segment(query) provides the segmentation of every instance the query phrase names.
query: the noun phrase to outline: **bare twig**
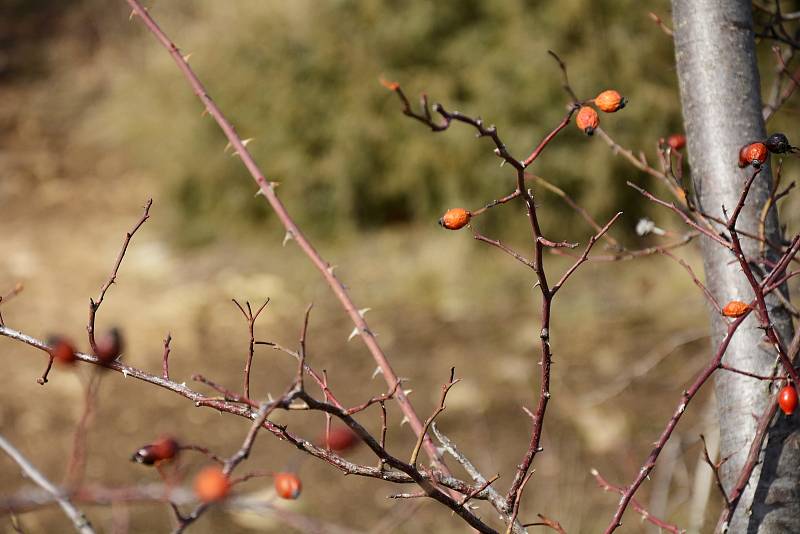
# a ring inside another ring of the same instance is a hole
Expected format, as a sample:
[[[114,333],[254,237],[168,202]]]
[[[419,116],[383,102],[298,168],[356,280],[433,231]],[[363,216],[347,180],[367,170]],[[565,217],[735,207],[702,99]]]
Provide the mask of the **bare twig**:
[[[113,283],[115,283],[118,272],[130,242],[133,236],[149,217],[149,211],[153,203],[152,199],[148,199],[144,207],[144,211],[141,217],[127,233],[120,251],[118,255],[111,273],[105,284],[101,288],[97,300],[90,299],[89,314],[89,318],[87,326],[87,331],[90,345],[93,351],[97,354],[98,350],[95,340],[95,321],[97,312],[104,299],[106,293]]]
[[[169,332],[163,342],[162,367],[162,377],[166,380],[170,380],[168,359],[171,352],[170,345],[172,338]]]
[[[424,435],[427,433],[428,429],[438,415],[445,410],[446,406],[445,405],[446,397],[451,388],[461,380],[455,378],[455,368],[453,367],[450,371],[450,377],[448,383],[444,384],[441,389],[441,395],[439,404],[435,411],[427,419],[423,427],[423,434],[419,436],[418,440],[413,449],[410,459],[408,463],[413,466],[416,466],[417,458],[421,448]]]
[[[633,508],[642,516],[642,518],[655,525],[659,528],[675,534],[681,534],[686,531],[674,525],[666,522],[650,514],[647,509],[636,500],[632,499],[630,503]],[[608,482],[596,469],[592,469],[591,473],[594,477],[598,485],[605,491],[612,491],[624,496],[626,492],[623,488],[614,485]]]
[[[539,522],[530,523],[523,525],[524,527],[533,526],[545,526],[555,531],[560,534],[567,534],[567,532],[559,522],[552,519],[548,518],[542,514],[537,514],[540,520]]]
[[[718,462],[714,462],[711,458],[709,454],[708,448],[706,443],[705,436],[701,434],[700,436],[703,446],[703,452],[704,458],[709,467],[712,469],[717,487],[724,501],[726,507],[730,507],[730,501],[723,485],[720,474],[720,467],[730,458],[728,457],[724,458]]]
[[[671,37],[673,36],[673,30],[667,26],[661,18],[660,16],[653,12],[649,12],[648,14],[651,19],[665,34]]]
[[[84,514],[71,503],[69,499],[24,457],[21,452],[17,449],[0,434],[0,447],[11,457],[13,461],[19,465],[27,477],[39,486],[54,498],[62,509],[72,522],[75,530],[81,534],[94,534],[94,530],[90,523]]]
[[[248,355],[245,364],[243,376],[243,393],[245,398],[250,398],[250,375],[254,353],[255,341],[255,336],[254,332],[255,324],[260,314],[269,303],[270,299],[268,297],[265,302],[258,309],[254,314],[248,300],[245,303],[247,310],[234,299],[231,299],[241,312],[248,324],[249,341],[248,350]]]

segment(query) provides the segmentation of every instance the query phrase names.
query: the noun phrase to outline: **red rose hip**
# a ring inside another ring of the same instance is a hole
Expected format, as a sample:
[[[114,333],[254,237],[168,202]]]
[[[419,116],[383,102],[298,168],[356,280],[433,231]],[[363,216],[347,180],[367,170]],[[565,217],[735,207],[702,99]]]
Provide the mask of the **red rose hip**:
[[[283,472],[275,474],[274,481],[274,485],[276,492],[281,498],[286,499],[293,500],[298,498],[302,489],[302,485],[300,479],[295,473],[287,472]]]
[[[746,145],[740,149],[739,156],[739,167],[744,168],[750,165],[759,170],[762,164],[766,162],[769,152],[765,144],[763,143],[757,142]]]
[[[786,415],[792,415],[798,404],[798,395],[794,385],[788,384],[783,387],[779,393],[779,399],[778,397],[779,406]]]

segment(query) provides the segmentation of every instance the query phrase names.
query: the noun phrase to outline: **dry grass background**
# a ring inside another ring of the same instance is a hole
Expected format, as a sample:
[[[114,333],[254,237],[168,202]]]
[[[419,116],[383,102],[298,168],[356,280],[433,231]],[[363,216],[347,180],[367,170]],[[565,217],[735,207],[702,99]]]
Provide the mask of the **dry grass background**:
[[[138,233],[97,320],[100,328],[119,325],[127,336],[126,362],[155,372],[160,367],[161,341],[167,332],[173,333],[172,375],[182,381],[198,371],[233,388],[238,387],[246,349],[246,327],[230,300],[273,300],[257,327],[257,337],[294,345],[306,304],[314,302],[310,333],[310,363],[329,370],[333,390],[346,402],[359,402],[386,389],[380,379],[370,379],[375,365],[358,340],[346,341],[351,327],[324,285],[292,241],[281,247],[283,233],[254,217],[249,185],[232,158],[215,160],[216,169],[245,193],[201,213],[208,221],[185,215],[185,200],[175,194],[174,169],[209,145],[223,145],[205,132],[181,133],[181,158],[164,167],[141,163],[149,149],[158,165],[170,158],[152,132],[162,125],[167,135],[192,122],[182,114],[200,114],[178,80],[164,88],[161,52],[142,38],[128,41],[154,79],[118,68],[131,51],[85,20],[98,6],[86,1],[78,14],[60,13],[64,29],[97,31],[97,39],[64,31],[45,48],[45,74],[6,80],[0,100],[0,290],[22,280],[26,291],[2,308],[7,324],[35,336],[65,333],[84,344],[88,300],[106,279],[124,234],[149,196],[155,199],[151,220]],[[503,473],[498,485],[503,489],[527,444],[529,421],[519,407],[534,405],[538,390],[537,301],[528,272],[500,253],[474,242],[467,233],[443,232],[430,216],[353,231],[354,223],[337,221],[334,233],[321,224],[310,226],[324,256],[336,266],[360,307],[371,307],[368,317],[399,375],[406,377],[418,412],[432,411],[451,365],[464,380],[453,391],[438,424],[486,474]],[[526,520],[541,512],[562,522],[569,532],[593,532],[605,525],[619,499],[598,489],[588,472],[592,466],[620,485],[632,478],[679,399],[681,390],[709,354],[703,298],[680,267],[659,256],[615,264],[587,263],[559,296],[551,335],[554,351],[553,400],[545,427],[544,444],[521,514]],[[156,473],[127,461],[136,447],[165,432],[227,455],[238,447],[248,427],[243,420],[195,407],[180,397],[116,375],[104,375],[88,440],[87,481],[115,485],[157,481]],[[40,353],[0,338],[0,430],[54,480],[62,478],[90,369],[56,370],[46,387],[34,383],[45,363]],[[437,505],[390,501],[386,496],[400,490],[375,481],[343,476],[328,466],[305,458],[266,434],[258,440],[249,467],[266,469],[299,468],[306,489],[292,509],[313,518],[367,532],[463,532],[463,524]],[[685,527],[697,492],[691,488],[702,466],[697,434],[716,432],[708,391],[695,400],[651,482],[638,495],[657,512]],[[172,513],[163,505],[133,505],[126,508],[87,508],[99,528],[111,532],[112,514],[127,521],[131,532],[167,531]],[[162,9],[183,42],[203,33],[224,10],[210,2]],[[191,528],[195,532],[287,531],[274,518],[214,511]],[[294,369],[286,356],[258,348],[252,388],[260,394],[281,391]],[[542,192],[546,231],[586,240],[589,231]],[[21,516],[27,532],[60,532],[69,525],[55,509]],[[597,138],[556,153],[584,163],[614,159]],[[390,410],[389,449],[403,457],[414,443],[397,410]],[[318,414],[276,415],[304,436],[319,436],[324,422]],[[8,458],[0,456],[0,486],[5,497],[28,485]],[[123,95],[164,91],[161,106],[125,108]],[[432,151],[445,140],[410,126],[401,135],[415,136]],[[610,167],[600,173],[618,189],[634,173]],[[240,488],[271,499],[268,480],[252,480]],[[629,510],[623,532],[646,532],[648,528]],[[378,109],[394,124],[401,124],[394,101],[386,100]],[[289,188],[287,204],[292,213],[303,214],[305,202]],[[485,145],[466,140],[480,159],[496,164]],[[489,222],[515,243],[517,225]],[[225,73],[213,72],[210,92],[224,91]],[[568,263],[554,256],[547,258],[549,273],[560,273]],[[352,114],[346,119],[369,132],[378,127]],[[712,491],[705,516],[715,515],[720,501]],[[523,220],[522,212],[511,206],[498,217]],[[221,227],[210,239],[205,226],[196,238],[194,224]],[[377,429],[377,413],[365,413],[359,420]],[[203,464],[202,458],[186,455],[188,471]],[[453,201],[445,194],[431,209],[438,212]],[[694,248],[681,252],[700,271]],[[141,33],[117,21],[112,31]],[[144,114],[140,132],[127,123]],[[353,458],[372,463],[366,451],[356,451]],[[659,360],[644,376],[641,363]],[[377,84],[361,91],[383,96]],[[12,532],[8,516],[0,518],[4,530]],[[637,219],[627,215],[623,224],[630,229]],[[601,212],[609,199],[593,199]],[[174,93],[176,116],[167,113]],[[242,7],[233,26],[248,14]],[[632,246],[639,241],[622,232]],[[260,158],[270,168],[269,153]]]

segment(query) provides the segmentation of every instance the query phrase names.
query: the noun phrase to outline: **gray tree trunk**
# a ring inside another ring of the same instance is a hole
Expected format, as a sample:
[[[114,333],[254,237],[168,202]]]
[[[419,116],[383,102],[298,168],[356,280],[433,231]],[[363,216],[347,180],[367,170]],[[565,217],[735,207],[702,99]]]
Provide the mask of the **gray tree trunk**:
[[[732,209],[736,205],[745,179],[752,170],[741,170],[737,167],[739,147],[766,137],[754,40],[750,0],[672,0],[676,60],[691,169],[698,203],[707,212],[723,218],[722,206]],[[755,471],[730,524],[729,533],[800,533],[800,452],[797,432],[793,432],[790,418],[779,416],[771,428],[762,463]],[[764,382],[720,370],[714,375],[720,425],[720,457],[731,456],[722,469],[723,483],[729,491],[741,470],[756,428],[757,418],[767,406],[768,392]],[[722,305],[733,299],[751,301],[752,290],[731,253],[704,237],[702,248],[708,288]],[[762,334],[752,314],[735,335],[723,361],[738,368],[761,374],[771,374],[775,359],[775,352],[761,342]],[[759,213],[768,197],[772,178],[767,168],[756,180],[737,227],[757,233]],[[776,299],[768,300],[772,318],[787,345],[793,330],[791,318]],[[725,334],[727,324],[718,314],[711,312],[712,344],[717,345]],[[775,242],[782,242],[776,211],[772,210],[767,221],[767,235]],[[750,257],[758,257],[758,242],[744,238],[745,253]]]

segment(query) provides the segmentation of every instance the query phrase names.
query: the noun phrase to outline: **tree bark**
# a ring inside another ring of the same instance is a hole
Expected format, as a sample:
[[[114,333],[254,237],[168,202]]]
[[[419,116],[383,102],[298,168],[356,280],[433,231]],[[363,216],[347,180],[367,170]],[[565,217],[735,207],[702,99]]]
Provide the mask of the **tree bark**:
[[[676,60],[690,165],[698,205],[705,211],[723,218],[722,205],[732,210],[736,205],[746,178],[753,169],[740,170],[737,165],[739,148],[743,145],[766,137],[755,48],[750,0],[672,0]],[[791,426],[798,419],[781,416],[774,421],[769,433],[761,462],[754,472],[729,526],[731,533],[773,533],[800,532],[800,435]],[[719,371],[714,376],[720,426],[720,457],[731,457],[722,467],[723,484],[729,492],[742,468],[757,425],[757,418],[767,407],[769,392],[764,382],[729,372]],[[753,292],[731,253],[704,237],[702,247],[707,284],[711,292],[722,305],[733,299],[750,302]],[[735,335],[724,359],[727,364],[759,374],[772,374],[776,354],[762,342],[762,334],[752,313]],[[768,167],[756,180],[739,219],[738,228],[758,233],[759,215],[769,196],[772,178]],[[774,295],[768,301],[771,317],[785,344],[791,339],[793,329],[791,317]],[[711,311],[712,340],[716,347],[726,332],[726,320]],[[782,242],[777,212],[773,209],[767,218],[766,235],[774,242]],[[759,245],[755,240],[743,238],[744,252],[749,257],[758,258]]]

